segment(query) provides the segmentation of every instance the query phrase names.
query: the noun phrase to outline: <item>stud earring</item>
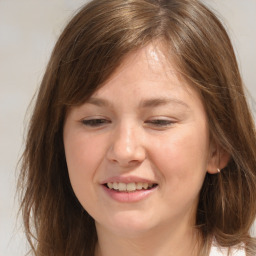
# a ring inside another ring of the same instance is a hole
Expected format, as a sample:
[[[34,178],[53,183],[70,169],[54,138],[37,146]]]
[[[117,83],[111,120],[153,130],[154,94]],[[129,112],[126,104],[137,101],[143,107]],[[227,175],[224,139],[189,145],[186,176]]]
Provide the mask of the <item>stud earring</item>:
[[[221,171],[218,167],[217,170],[219,174]]]

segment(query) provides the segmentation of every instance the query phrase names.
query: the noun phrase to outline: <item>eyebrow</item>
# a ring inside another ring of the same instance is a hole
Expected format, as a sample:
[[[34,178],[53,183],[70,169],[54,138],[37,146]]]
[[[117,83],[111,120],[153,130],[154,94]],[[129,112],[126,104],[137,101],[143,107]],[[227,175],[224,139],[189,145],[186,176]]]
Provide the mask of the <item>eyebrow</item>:
[[[160,98],[155,98],[143,100],[139,105],[141,108],[156,107],[164,105],[172,104],[176,104],[181,105],[187,108],[189,108],[189,106],[184,102],[180,100],[173,98],[168,98],[162,97]]]
[[[93,97],[89,98],[86,102],[87,103],[101,107],[104,107],[112,105],[106,100],[98,98],[94,98]]]
[[[189,108],[189,106],[184,102],[178,99],[166,97],[159,97],[157,98],[152,98],[143,100],[139,103],[139,107],[142,108],[158,107],[159,106],[171,104],[175,104],[183,106],[187,108]],[[101,107],[111,107],[112,105],[110,102],[104,99],[92,97],[85,102],[91,104]]]

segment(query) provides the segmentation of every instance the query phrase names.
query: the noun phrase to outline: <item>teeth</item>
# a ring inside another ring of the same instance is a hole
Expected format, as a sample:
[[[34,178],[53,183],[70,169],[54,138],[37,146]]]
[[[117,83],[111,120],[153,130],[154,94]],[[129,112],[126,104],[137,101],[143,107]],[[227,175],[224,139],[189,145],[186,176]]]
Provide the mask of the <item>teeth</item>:
[[[142,185],[144,189],[148,189],[148,183],[143,183]]]
[[[110,182],[106,184],[109,189],[113,189],[119,191],[125,191],[130,192],[138,190],[143,190],[141,189],[147,190],[145,189],[151,188],[153,187],[153,183],[144,183],[140,182],[136,183],[127,183],[129,184],[124,183],[112,182],[114,183]]]
[[[119,188],[118,183],[114,182],[113,184],[113,188],[116,190],[120,189]]]
[[[107,183],[108,188],[112,189],[113,187],[113,183]]]
[[[136,188],[139,190],[141,190],[143,186],[142,183],[141,184],[140,182],[136,184]]]
[[[118,185],[119,191],[126,191],[127,187],[125,183],[120,183],[118,184],[119,186]]]
[[[127,191],[135,191],[136,189],[136,184],[134,183],[128,183],[126,187]]]

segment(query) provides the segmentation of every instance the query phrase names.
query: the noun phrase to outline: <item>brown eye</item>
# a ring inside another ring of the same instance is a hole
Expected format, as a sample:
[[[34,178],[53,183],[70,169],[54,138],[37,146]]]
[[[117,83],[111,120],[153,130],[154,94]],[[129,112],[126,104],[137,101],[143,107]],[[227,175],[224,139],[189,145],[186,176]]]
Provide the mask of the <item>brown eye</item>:
[[[102,126],[106,124],[110,123],[110,121],[106,119],[98,118],[94,119],[88,119],[82,120],[82,123],[87,126],[92,127],[97,127]]]
[[[144,123],[151,124],[154,126],[159,127],[166,127],[171,125],[175,123],[174,121],[166,119],[155,119],[147,121]]]

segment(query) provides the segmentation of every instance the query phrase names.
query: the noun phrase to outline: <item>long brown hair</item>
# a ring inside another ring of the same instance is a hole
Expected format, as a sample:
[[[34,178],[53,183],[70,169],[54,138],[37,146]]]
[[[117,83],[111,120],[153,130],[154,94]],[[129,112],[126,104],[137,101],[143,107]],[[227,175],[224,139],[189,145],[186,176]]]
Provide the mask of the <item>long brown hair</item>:
[[[61,256],[80,255],[93,256],[97,237],[93,220],[82,207],[74,195],[68,175],[63,144],[63,125],[67,109],[71,106],[79,105],[86,101],[113,72],[120,64],[125,55],[151,42],[161,42],[163,52],[167,59],[174,60],[178,71],[201,95],[208,116],[211,138],[219,147],[230,155],[230,161],[220,174],[216,175],[207,174],[200,194],[196,220],[196,226],[203,240],[200,255],[208,255],[213,237],[220,246],[229,247],[241,243],[245,245],[248,255],[256,255],[255,240],[249,236],[249,230],[256,216],[256,140],[254,124],[245,98],[243,86],[233,49],[226,31],[214,14],[199,1],[192,0],[94,0],[82,8],[67,25],[56,44],[43,78],[29,126],[19,182],[22,199],[21,206],[26,233],[34,255]]]

